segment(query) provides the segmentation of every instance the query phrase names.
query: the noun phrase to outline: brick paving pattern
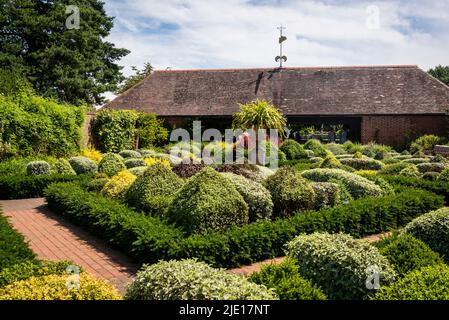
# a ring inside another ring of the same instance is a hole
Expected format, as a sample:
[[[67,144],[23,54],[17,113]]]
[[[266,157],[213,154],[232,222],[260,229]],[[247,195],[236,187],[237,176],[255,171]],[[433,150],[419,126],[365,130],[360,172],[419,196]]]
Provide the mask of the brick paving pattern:
[[[69,260],[81,266],[90,273],[96,276],[107,280],[117,287],[120,292],[124,293],[126,286],[131,280],[137,269],[137,265],[133,264],[126,256],[112,249],[104,242],[94,237],[60,216],[52,212],[45,207],[44,199],[38,198],[36,199],[28,199],[0,201],[3,212],[15,229],[24,235],[30,246],[40,259],[53,261],[62,260]]]

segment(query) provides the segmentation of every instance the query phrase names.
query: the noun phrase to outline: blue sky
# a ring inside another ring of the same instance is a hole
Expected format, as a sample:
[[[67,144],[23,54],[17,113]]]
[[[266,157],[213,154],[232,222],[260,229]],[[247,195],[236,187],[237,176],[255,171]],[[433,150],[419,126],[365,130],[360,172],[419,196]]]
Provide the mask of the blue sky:
[[[275,57],[278,53],[278,25],[282,24],[287,28],[285,32],[288,39],[285,43],[284,52],[288,57],[285,67],[316,66],[331,66],[397,64],[416,64],[425,69],[440,64],[449,65],[449,0],[399,0],[377,1],[333,0],[245,0],[105,0],[107,14],[116,17],[115,26],[107,40],[131,50],[131,54],[121,61],[125,74],[130,74],[132,65],[140,67],[148,61],[157,69],[237,68],[252,67],[276,67]]]

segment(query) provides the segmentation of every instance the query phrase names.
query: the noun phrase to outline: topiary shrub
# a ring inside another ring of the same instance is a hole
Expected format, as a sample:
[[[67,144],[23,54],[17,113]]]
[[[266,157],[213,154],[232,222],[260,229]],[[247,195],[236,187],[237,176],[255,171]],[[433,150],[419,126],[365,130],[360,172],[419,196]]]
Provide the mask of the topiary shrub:
[[[125,295],[125,299],[132,300],[273,300],[278,298],[272,289],[268,289],[264,286],[249,282],[246,278],[229,273],[222,269],[215,269],[203,262],[198,262],[192,259],[176,261],[174,260],[168,261],[164,261],[151,265],[144,265],[142,269],[137,273],[135,279],[128,288]]]
[[[273,217],[284,217],[292,215],[298,211],[305,211],[313,208],[315,203],[315,193],[310,183],[301,176],[301,173],[290,167],[286,166],[278,169],[275,174],[272,175],[265,180],[265,186],[271,194],[274,205]]]
[[[435,145],[439,144],[441,141],[443,139],[434,135],[425,135],[420,137],[413,142],[411,143],[410,150],[411,153],[432,153],[434,149]]]
[[[307,155],[304,149],[301,144],[300,145],[297,141],[290,139],[286,139],[283,143],[280,148],[280,149],[285,155],[287,160],[290,160],[303,159],[307,158]]]
[[[355,174],[351,173],[338,169],[313,169],[304,171],[300,174],[305,178],[317,182],[333,182],[330,180],[336,180],[341,182],[347,189],[350,193],[353,198],[356,199],[367,196],[381,196],[383,193],[382,189],[373,182],[367,179]]]
[[[180,189],[183,184],[183,180],[173,173],[170,169],[159,163],[158,163],[150,167],[140,176],[132,184],[126,193],[126,200],[129,205],[153,215],[163,216],[171,202],[174,194]]]
[[[449,182],[449,167],[445,169],[444,169],[438,177],[438,181],[447,182]]]
[[[206,167],[206,165],[201,163],[200,164],[188,163],[181,163],[179,164],[174,166],[172,170],[172,171],[180,177],[184,178],[188,178],[196,174]]]
[[[70,164],[66,159],[62,158],[56,160],[52,167],[52,172],[57,173],[55,174],[60,174],[75,175],[76,173],[73,169]]]
[[[403,278],[389,286],[382,288],[376,295],[371,298],[373,300],[449,300],[449,266],[442,264],[434,265],[410,272]]]
[[[103,189],[105,185],[109,180],[109,178],[99,178],[97,179],[93,179],[89,182],[87,183],[86,188],[88,191],[99,192]]]
[[[346,165],[351,167],[357,170],[380,170],[385,166],[382,162],[377,160],[364,158],[360,159],[353,158],[351,159],[342,159],[340,160],[343,165]]]
[[[123,150],[119,152],[119,154],[122,158],[126,159],[131,158],[141,158],[142,156],[138,151],[132,150]]]
[[[202,234],[212,231],[223,231],[234,225],[241,226],[247,223],[249,219],[248,210],[248,206],[242,197],[231,182],[210,167],[206,167],[197,174],[188,180],[175,196],[168,210],[167,215],[169,221],[180,227],[188,234],[197,233]]]
[[[138,158],[128,158],[130,159],[126,159],[124,163],[125,163],[126,168],[131,169],[129,168],[140,167],[146,166],[146,161],[145,163],[144,159]]]
[[[99,164],[98,169],[98,171],[106,174],[110,177],[111,177],[117,174],[117,173],[126,169],[123,158],[119,155],[114,153],[106,153],[103,157]]]
[[[309,139],[304,145],[304,149],[310,150],[313,151],[315,157],[326,157],[328,153],[326,149],[321,143],[319,140],[313,139]]]
[[[379,270],[379,279],[381,285],[387,285],[393,281],[395,277],[395,272],[386,258],[379,253],[378,249],[371,245],[366,241],[353,239],[351,236],[342,234],[315,233],[308,235],[300,235],[287,244],[287,252],[289,256],[295,258],[298,262],[300,273],[304,276],[320,286],[330,299],[362,299],[367,297],[370,291],[367,287],[367,281],[372,274],[371,268]]]
[[[220,173],[225,177],[233,184],[236,189],[241,195],[247,204],[248,205],[249,221],[252,222],[259,220],[268,220],[271,216],[273,209],[273,203],[271,199],[271,194],[262,184],[248,179],[242,176],[236,174],[230,173]]]
[[[397,159],[392,156],[393,157],[389,157],[382,159],[382,162],[387,165],[392,164],[400,163],[402,161],[398,159]]]
[[[440,173],[436,172],[425,172],[422,176],[423,179],[430,181],[437,181],[440,175]]]
[[[411,165],[403,169],[399,172],[399,175],[406,177],[411,177],[416,178],[420,176],[420,174],[417,167],[415,165]]]
[[[444,208],[430,212],[416,218],[412,221],[404,228],[404,232],[411,235],[427,244],[432,250],[442,255],[446,261],[449,261],[449,246],[447,245],[449,241],[449,208]]]
[[[323,158],[319,157],[313,157],[309,159],[310,163],[314,164],[318,164],[322,162],[323,160]]]
[[[329,154],[320,162],[319,167],[322,168],[340,168],[342,167],[342,163],[337,159],[335,157],[333,154]]]
[[[169,160],[167,159],[151,157],[144,157],[144,161],[147,166],[151,166],[157,163],[161,163],[162,164],[168,168],[171,168],[171,164]]]
[[[331,152],[336,156],[341,155],[346,155],[347,153],[346,149],[341,145],[339,144],[333,143],[329,143],[325,145],[326,150],[330,151]]]
[[[307,156],[309,159],[315,157],[314,152],[311,150],[309,150],[305,149],[305,152]]]
[[[141,176],[148,168],[147,166],[137,166],[139,167],[135,167],[128,169],[128,171],[137,177]]]
[[[273,288],[281,300],[326,300],[326,295],[316,286],[311,282],[300,275],[297,263],[294,259],[287,258],[281,264],[263,265],[260,271],[252,274],[249,280],[260,285],[264,285],[269,288]]]
[[[117,199],[124,200],[126,192],[132,183],[136,180],[136,176],[126,170],[120,172],[107,181],[101,191],[103,195],[108,197]]]
[[[335,183],[327,182],[314,182],[311,184],[315,194],[315,204],[314,206],[315,210],[320,210],[320,209],[332,207],[342,202],[339,185]]]
[[[26,169],[27,175],[47,175],[51,173],[51,167],[49,163],[45,161],[32,161],[27,164]]]
[[[98,151],[92,148],[82,148],[80,151],[80,155],[90,159],[94,161],[98,164],[101,160],[102,158],[102,154]]]
[[[447,167],[445,164],[441,163],[423,163],[415,165],[420,173],[435,172],[440,173]]]
[[[96,162],[88,158],[81,156],[75,156],[77,157],[72,157],[68,159],[69,162],[71,166],[76,173],[77,174],[93,174],[97,173],[98,169]]]
[[[381,169],[379,170],[379,174],[387,174],[387,175],[391,174],[393,175],[398,174],[404,169],[412,165],[412,164],[409,163],[399,162],[400,163],[388,164]]]
[[[269,168],[261,166],[257,166],[252,164],[221,164],[223,165],[218,165],[215,169],[219,172],[232,173],[238,175],[244,176],[246,178],[256,181],[263,179],[261,176],[260,168],[265,168],[261,170],[268,169],[263,172],[270,172],[270,174],[274,174]]]
[[[425,163],[429,163],[430,161],[430,159],[428,158],[409,158],[411,159],[406,159],[402,160],[403,162],[412,164],[416,165]]]
[[[86,273],[80,273],[79,278],[80,284],[79,289],[69,289],[66,283],[68,278],[68,275],[52,275],[37,277],[32,277],[26,280],[23,280],[12,283],[0,290],[0,300],[118,300],[122,298],[114,287],[104,280],[97,279]]]
[[[335,155],[336,158],[340,160],[341,159],[353,158],[353,155],[351,154],[343,154],[339,155]]]
[[[426,266],[438,264],[444,262],[437,252],[433,251],[423,242],[408,234],[404,234],[399,236],[395,236],[393,240],[389,241],[388,244],[379,249],[380,253],[387,258],[399,276],[403,277],[409,272]]]

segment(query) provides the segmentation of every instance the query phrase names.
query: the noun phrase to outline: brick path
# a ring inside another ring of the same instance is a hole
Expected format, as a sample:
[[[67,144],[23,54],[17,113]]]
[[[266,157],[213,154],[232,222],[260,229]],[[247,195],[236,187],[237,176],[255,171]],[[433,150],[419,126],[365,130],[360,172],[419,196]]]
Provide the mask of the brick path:
[[[94,237],[60,216],[48,210],[45,206],[44,199],[27,199],[0,201],[0,205],[3,209],[4,214],[16,230],[23,234],[33,251],[43,260],[69,260],[79,265],[92,274],[105,279],[112,283],[122,294],[137,270],[137,266],[132,263],[127,257],[112,249],[104,242]]]

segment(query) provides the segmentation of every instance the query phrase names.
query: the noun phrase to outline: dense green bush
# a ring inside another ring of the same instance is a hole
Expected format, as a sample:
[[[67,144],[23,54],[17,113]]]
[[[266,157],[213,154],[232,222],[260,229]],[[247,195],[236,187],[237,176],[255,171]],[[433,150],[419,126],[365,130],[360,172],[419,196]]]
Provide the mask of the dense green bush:
[[[125,200],[125,195],[128,189],[132,183],[136,180],[136,176],[126,170],[120,172],[116,175],[109,179],[101,190],[101,192],[104,196],[121,200]]]
[[[289,216],[298,211],[305,211],[313,208],[315,203],[315,193],[310,183],[301,176],[301,173],[290,167],[281,167],[272,175],[265,180],[265,185],[271,194],[274,205],[273,217],[284,217]]]
[[[346,155],[347,153],[346,149],[340,144],[334,143],[329,143],[325,145],[326,150],[330,151],[331,152],[336,156]]]
[[[410,272],[403,278],[389,286],[381,289],[372,299],[377,300],[449,300],[449,266],[442,264],[434,265]]]
[[[301,274],[320,286],[327,295],[332,299],[362,299],[367,297],[370,291],[366,286],[366,281],[371,274],[369,267],[376,266],[380,275],[380,285],[387,285],[394,281],[396,274],[386,258],[381,255],[377,248],[362,240],[355,240],[351,236],[342,234],[315,233],[310,235],[300,235],[287,244],[287,249],[288,255],[296,259],[298,263]]]
[[[28,175],[47,175],[51,173],[51,167],[49,163],[45,161],[33,161],[28,163],[26,168],[27,174]]]
[[[94,174],[98,172],[98,167],[95,161],[83,156],[75,156],[77,157],[72,157],[68,159],[69,162],[71,166],[76,173],[77,174]]]
[[[123,159],[136,158],[141,158],[142,156],[138,151],[132,150],[123,150],[119,152],[119,154]]]
[[[34,198],[43,196],[45,188],[53,182],[76,181],[83,181],[90,180],[90,176],[84,175],[79,176],[73,175],[67,175],[54,174],[50,175],[28,176],[22,175],[0,176],[0,199],[17,199]]]
[[[312,140],[308,140],[304,145],[304,149],[310,150],[313,151],[315,157],[326,157],[328,153],[326,149],[321,143],[320,141],[315,139],[310,139]]]
[[[404,228],[404,232],[409,234],[422,241],[427,244],[430,248],[443,256],[447,262],[449,259],[449,246],[447,245],[449,241],[449,208],[444,208],[427,213],[415,219]]]
[[[128,171],[137,177],[141,176],[148,168],[147,166],[137,166],[139,167],[135,167],[128,169]]]
[[[442,163],[422,163],[417,165],[416,166],[420,173],[435,172],[440,173],[448,166]]]
[[[109,180],[109,178],[95,178],[97,179],[92,179],[91,181],[87,183],[86,188],[86,190],[91,191],[99,192],[103,189],[105,185]]]
[[[119,155],[114,153],[105,153],[107,154],[103,155],[102,159],[99,163],[98,167],[98,171],[106,174],[110,177],[114,176],[115,174],[126,169],[123,158]]]
[[[444,169],[441,173],[438,178],[438,181],[445,182],[449,182],[449,167],[445,169]]]
[[[442,139],[439,137],[432,135],[424,135],[412,142],[410,148],[411,153],[419,152],[426,153],[432,153],[434,149],[435,145],[439,144],[440,143]]]
[[[187,234],[196,233],[206,233],[212,231],[222,231],[227,229],[233,225],[243,225],[249,222],[248,206],[242,197],[231,182],[226,178],[222,176],[212,168],[206,167],[197,174],[188,180],[187,182],[174,197],[167,213],[169,221],[182,228]]]
[[[76,107],[69,105],[59,103],[55,101],[37,96],[32,93],[22,93],[15,97],[11,96],[0,95],[0,128],[0,142],[9,146],[11,154],[18,155],[45,154],[59,156],[64,156],[79,151],[78,143],[81,137],[81,132],[80,128],[83,122],[85,109],[82,107]]]
[[[58,174],[64,174],[71,175],[75,175],[76,173],[73,169],[70,164],[66,159],[62,158],[56,160],[52,167],[52,172]]]
[[[270,193],[262,184],[248,179],[242,176],[228,172],[220,173],[229,180],[233,184],[236,189],[241,195],[247,204],[249,211],[249,222],[253,222],[259,220],[265,220],[270,218],[273,210],[273,204]]]
[[[431,250],[426,244],[410,235],[406,234],[398,236],[392,236],[395,238],[387,242],[389,243],[379,249],[380,253],[388,259],[399,276],[402,277],[409,272],[427,266],[442,263],[444,263],[439,254]]]
[[[398,174],[404,169],[412,165],[412,164],[402,162],[398,162],[400,163],[388,164],[379,171],[380,174]]]
[[[420,175],[420,173],[416,165],[411,165],[401,170],[399,173],[400,176],[415,178],[419,177]]]
[[[23,236],[11,227],[6,218],[2,213],[0,207],[0,273],[6,268],[13,266],[13,265],[27,261],[31,261],[35,262],[36,257],[32,250],[28,246],[25,241]]]
[[[319,210],[325,208],[333,207],[338,204],[342,202],[341,194],[339,185],[335,183],[329,182],[314,182],[311,184],[315,194],[315,204],[314,209]]]
[[[126,193],[126,200],[129,205],[152,215],[163,216],[172,201],[173,195],[180,189],[183,184],[183,180],[176,175],[171,170],[160,163],[157,163],[150,167],[132,183]]]
[[[269,288],[273,288],[281,300],[325,300],[326,296],[320,289],[308,280],[303,278],[300,274],[297,262],[293,259],[288,258],[279,264],[263,265],[260,271],[253,273],[250,278],[250,281],[260,285],[264,285]]]
[[[381,162],[377,160],[367,158],[357,159],[353,158],[350,158],[346,159],[342,159],[340,160],[343,165],[346,165],[351,167],[357,170],[381,170],[385,165]]]
[[[408,163],[416,165],[425,163],[429,163],[430,161],[430,159],[428,158],[409,158],[411,159],[407,159],[401,160],[405,163]]]
[[[126,168],[131,169],[129,168],[140,167],[146,166],[146,164],[144,160],[140,158],[128,158],[130,159],[126,159],[124,163],[125,163]]]
[[[330,153],[320,162],[318,166],[321,168],[329,168],[333,169],[338,168],[342,168],[343,166],[341,162],[332,154]]]
[[[280,149],[285,155],[287,160],[295,160],[307,158],[307,155],[304,149],[301,144],[300,145],[297,141],[290,139],[286,139],[283,143],[280,148]]]
[[[328,182],[331,180],[337,180],[344,184],[347,189],[350,193],[353,198],[356,199],[367,196],[381,196],[383,193],[382,189],[373,182],[356,174],[351,173],[338,169],[313,169],[311,170],[304,171],[300,174],[307,179],[317,182]]]
[[[86,273],[82,273],[79,277],[80,285],[79,289],[73,290],[69,289],[67,285],[67,275],[49,275],[37,277],[32,277],[28,279],[15,282],[1,289],[0,290],[0,300],[117,300],[122,299],[115,288],[108,281],[98,279]]]
[[[121,110],[101,109],[95,116],[92,127],[92,132],[100,150],[103,152],[118,152],[124,149],[129,149],[133,147],[134,139],[136,133],[136,129],[135,125],[138,117],[138,113],[133,110]]]
[[[172,171],[180,177],[184,178],[188,178],[196,174],[206,167],[206,165],[201,163],[197,164],[193,163],[181,163],[179,164],[174,166],[172,170]]]
[[[164,120],[159,118],[153,113],[140,113],[136,123],[137,133],[137,139],[139,143],[139,148],[147,148],[155,146],[161,146],[167,142],[169,135],[168,129],[164,127]]]
[[[190,260],[172,261],[160,261],[159,263],[151,265],[145,265],[137,274],[135,279],[129,287],[124,298],[131,300],[272,300],[277,298],[275,293],[264,286],[249,282],[246,278],[229,273],[222,269],[215,269],[202,262]]]
[[[422,176],[423,179],[431,181],[437,181],[439,176],[440,176],[440,173],[436,172],[425,172]]]

